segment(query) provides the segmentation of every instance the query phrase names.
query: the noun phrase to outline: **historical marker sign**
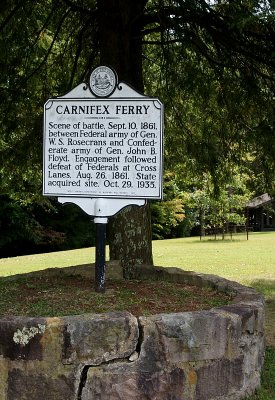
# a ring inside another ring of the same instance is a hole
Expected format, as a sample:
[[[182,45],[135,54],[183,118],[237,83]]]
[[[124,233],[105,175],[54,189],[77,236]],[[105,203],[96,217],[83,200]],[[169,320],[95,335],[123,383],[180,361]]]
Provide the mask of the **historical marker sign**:
[[[86,197],[152,199],[160,199],[162,195],[163,106],[158,99],[145,97],[139,94],[125,84],[116,88],[115,77],[109,77],[100,70],[91,75],[90,83],[91,92],[87,93],[87,87],[73,91],[62,98],[49,99],[46,103],[44,109],[44,169],[43,194],[49,196]],[[85,97],[81,99],[81,90]],[[126,96],[130,93],[131,97]]]
[[[125,83],[118,83],[115,71],[106,66],[100,66],[91,72],[89,85],[82,83],[65,96],[47,100],[44,109],[44,142],[43,165],[43,195],[56,196],[61,203],[71,202],[76,204],[89,214],[95,216],[96,235],[95,290],[103,293],[105,289],[105,246],[107,217],[112,216],[128,205],[135,204],[139,206],[145,205],[146,199],[162,199],[163,141],[163,107],[159,100],[141,95]]]

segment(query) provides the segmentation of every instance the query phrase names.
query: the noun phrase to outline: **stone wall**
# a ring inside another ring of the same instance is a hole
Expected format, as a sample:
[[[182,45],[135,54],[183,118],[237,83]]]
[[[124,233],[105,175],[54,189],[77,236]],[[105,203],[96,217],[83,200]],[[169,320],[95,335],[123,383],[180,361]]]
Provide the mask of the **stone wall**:
[[[206,311],[156,315],[137,318],[127,312],[120,312],[101,314],[90,314],[58,318],[40,318],[4,317],[0,318],[0,400],[173,400],[238,400],[253,392],[259,386],[264,354],[264,302],[262,297],[253,289],[213,276],[187,272],[174,268],[148,268],[144,266],[139,270],[142,277],[154,279],[164,279],[177,282],[187,282],[202,286],[211,286],[234,295],[234,299],[230,305]]]

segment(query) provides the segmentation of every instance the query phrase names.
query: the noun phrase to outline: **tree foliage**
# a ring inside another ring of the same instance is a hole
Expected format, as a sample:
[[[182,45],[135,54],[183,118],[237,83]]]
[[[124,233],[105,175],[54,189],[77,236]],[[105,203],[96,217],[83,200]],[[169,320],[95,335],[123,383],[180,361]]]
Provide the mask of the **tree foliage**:
[[[95,244],[95,229],[88,216],[79,208],[71,204],[63,206],[54,201],[45,208],[38,203],[30,203],[24,204],[20,201],[12,199],[8,196],[0,196],[0,257],[18,256],[18,255],[71,249],[84,247],[88,247]]]
[[[249,163],[266,182],[263,186],[273,189],[275,168],[274,157],[274,79],[275,39],[274,6],[273,1],[239,0],[176,0],[117,0],[44,0],[37,2],[26,0],[4,0],[0,6],[0,82],[1,94],[0,115],[0,179],[1,192],[21,201],[37,201],[41,191],[42,135],[42,106],[47,98],[65,93],[78,83],[87,80],[91,69],[100,63],[108,63],[117,70],[120,79],[129,82],[138,90],[145,88],[148,94],[158,96],[165,103],[166,115],[165,157],[167,170],[177,170],[183,177],[186,172],[199,176],[208,171],[215,185],[215,191],[228,180],[233,164]]]
[[[273,191],[274,179],[274,168],[272,157],[274,142],[274,69],[271,65],[274,59],[274,51],[272,41],[274,37],[274,13],[271,5],[266,4],[266,9],[257,2],[233,2],[217,2],[210,7],[200,2],[183,2],[182,7],[189,5],[189,18],[197,14],[199,8],[199,20],[194,20],[190,28],[188,20],[185,25],[177,24],[177,28],[169,30],[165,37],[156,39],[151,45],[148,64],[148,84],[151,89],[156,90],[165,101],[166,119],[166,165],[170,170],[182,164],[182,173],[189,169],[194,175],[209,171],[217,188],[226,181],[233,165],[251,161],[250,165],[262,172],[262,185]],[[265,36],[269,38],[266,43],[261,42]],[[151,76],[158,76],[159,80],[154,80]],[[162,40],[162,46],[157,45]]]
[[[167,134],[168,151],[171,160],[189,154],[200,165],[209,168],[214,176],[217,165],[227,159],[235,161],[243,150],[258,151],[264,158],[266,169],[272,171],[274,108],[274,57],[275,52],[274,11],[272,2],[246,1],[180,1],[158,0],[142,1],[138,14],[132,15],[133,1],[108,2],[109,6],[102,10],[105,1],[44,0],[38,3],[6,0],[1,5],[0,29],[1,33],[0,45],[1,87],[2,96],[1,109],[1,155],[5,162],[5,170],[1,171],[2,181],[10,192],[36,192],[40,181],[41,151],[41,115],[43,103],[48,97],[64,93],[83,80],[87,79],[90,71],[99,61],[103,31],[109,32],[103,21],[110,13],[117,30],[123,30],[122,35],[130,37],[128,47],[133,45],[133,33],[138,35],[143,44],[144,73],[146,86],[165,101],[168,125]],[[142,62],[135,57],[133,61],[128,60],[129,67]],[[121,79],[129,73],[123,69]],[[116,26],[122,20],[124,26]],[[122,53],[115,56],[122,59]]]
[[[159,202],[159,201],[152,202],[151,206],[152,226],[152,233],[153,239],[158,239],[171,238],[177,236],[179,227],[185,218],[184,201],[182,192],[175,181],[175,176],[171,173],[166,173],[164,179],[164,192],[163,201]]]
[[[192,191],[185,192],[184,196],[185,200],[185,206],[191,210],[195,224],[200,227],[202,234],[206,228],[220,228],[226,231],[230,225],[234,226],[239,225],[246,225],[246,205],[253,194],[248,190],[247,185],[248,176],[240,174],[235,167],[235,173],[227,184],[220,187],[218,197],[215,193],[214,187],[209,175],[205,173],[203,178],[196,188],[195,186]]]

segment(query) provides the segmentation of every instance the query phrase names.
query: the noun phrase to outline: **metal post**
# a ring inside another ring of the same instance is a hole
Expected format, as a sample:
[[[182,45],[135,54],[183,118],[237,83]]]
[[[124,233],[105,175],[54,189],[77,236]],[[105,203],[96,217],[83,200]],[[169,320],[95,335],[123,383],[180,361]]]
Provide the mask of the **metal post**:
[[[95,292],[105,293],[105,268],[106,252],[105,248],[106,238],[106,225],[109,219],[105,218],[95,218],[94,221],[96,225],[96,250],[95,273]]]

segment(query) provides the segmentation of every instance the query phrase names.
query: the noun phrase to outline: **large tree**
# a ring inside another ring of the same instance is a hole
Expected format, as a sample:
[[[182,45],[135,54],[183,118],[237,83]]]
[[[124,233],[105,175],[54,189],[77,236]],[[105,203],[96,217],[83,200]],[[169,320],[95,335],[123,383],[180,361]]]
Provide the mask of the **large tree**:
[[[218,0],[214,1],[198,0],[96,0],[43,0],[36,2],[29,0],[5,1],[0,4],[0,59],[1,73],[0,82],[2,95],[0,123],[1,163],[1,190],[22,198],[38,195],[41,184],[42,134],[41,123],[42,103],[49,97],[64,93],[83,80],[87,80],[92,67],[102,63],[110,65],[117,71],[119,78],[131,84],[139,91],[150,88],[150,95],[158,95],[167,105],[166,155],[167,165],[171,169],[176,163],[187,160],[198,169],[210,171],[215,179],[222,175],[231,161],[241,160],[246,151],[261,156],[261,167],[268,178],[273,177],[275,168],[273,158],[275,144],[272,118],[274,114],[274,61],[275,49],[274,6],[272,1],[240,0]],[[130,207],[111,221],[110,232],[111,258],[121,258],[126,276],[133,276],[137,264],[143,263],[152,264],[151,233],[148,207],[141,208]]]

